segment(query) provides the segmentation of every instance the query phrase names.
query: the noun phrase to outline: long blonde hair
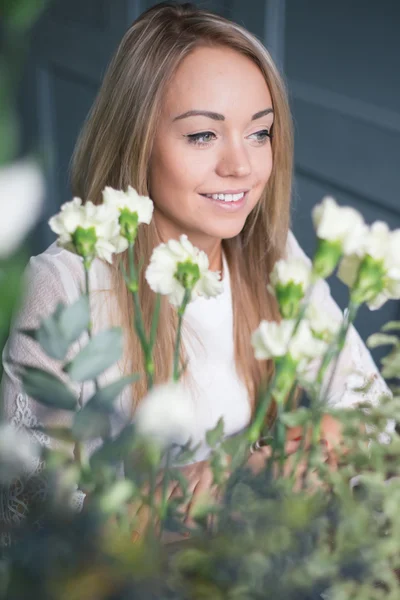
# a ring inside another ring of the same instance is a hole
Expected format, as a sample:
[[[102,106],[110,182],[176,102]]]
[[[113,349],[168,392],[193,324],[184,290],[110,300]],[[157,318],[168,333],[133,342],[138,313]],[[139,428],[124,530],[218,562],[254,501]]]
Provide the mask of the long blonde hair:
[[[248,217],[243,229],[236,237],[222,241],[231,276],[234,322],[235,360],[238,373],[247,386],[253,412],[259,385],[271,376],[273,369],[271,361],[256,361],[249,340],[260,319],[280,320],[276,302],[266,289],[268,277],[276,260],[284,256],[290,221],[290,206],[293,152],[292,122],[284,83],[268,52],[258,39],[242,27],[222,17],[189,4],[166,2],[148,9],[133,23],[124,36],[108,68],[100,90],[79,137],[73,156],[71,173],[73,194],[97,203],[102,202],[102,191],[106,185],[125,190],[130,184],[142,195],[152,196],[148,185],[150,156],[166,87],[183,59],[199,46],[225,46],[247,57],[257,65],[265,78],[272,98],[274,113],[273,137],[272,141],[273,165],[271,176],[259,202]],[[133,408],[146,392],[146,385],[141,348],[133,327],[133,303],[116,262],[111,266],[112,288],[118,299],[119,313],[112,319],[123,327],[125,337],[124,370],[144,375],[133,386]],[[154,355],[156,382],[163,382],[170,378],[176,327],[176,311],[163,300]],[[154,225],[140,226],[135,248],[136,256],[147,266],[153,248],[161,242]],[[140,283],[140,300],[146,326],[149,327],[156,297],[145,281],[143,268]],[[122,258],[126,265],[126,254]]]

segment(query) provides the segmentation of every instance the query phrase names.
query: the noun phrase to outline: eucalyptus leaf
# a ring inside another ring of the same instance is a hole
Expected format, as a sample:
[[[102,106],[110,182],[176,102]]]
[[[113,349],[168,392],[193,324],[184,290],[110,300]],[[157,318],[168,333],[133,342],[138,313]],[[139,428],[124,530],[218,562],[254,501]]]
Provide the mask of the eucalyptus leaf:
[[[110,433],[110,417],[109,412],[89,406],[87,403],[81,410],[76,413],[72,428],[72,433],[75,439],[80,441],[84,441],[101,437],[101,438],[108,437]]]
[[[179,464],[184,465],[190,462],[194,459],[197,452],[201,445],[200,441],[196,446],[192,447],[190,441],[186,444],[181,446],[175,458],[174,457],[174,461],[178,466]]]
[[[65,338],[68,342],[70,344],[75,341],[88,329],[90,321],[90,309],[88,297],[85,295],[81,295],[77,301],[71,305],[67,305],[62,311],[59,316],[59,326]]]
[[[116,438],[105,441],[101,447],[93,453],[90,459],[90,464],[92,468],[100,467],[104,464],[111,463],[115,464],[123,460],[134,448],[136,441],[135,429],[134,424],[128,424]]]
[[[120,359],[122,355],[123,345],[122,330],[119,328],[113,328],[108,330],[103,331],[91,339],[88,343],[75,357],[71,362],[64,366],[63,370],[70,376],[72,380],[80,382],[94,379]]]
[[[52,315],[42,320],[38,329],[21,330],[21,332],[37,341],[48,356],[57,360],[64,360],[70,346],[75,341],[79,338],[84,331],[88,329],[90,317],[88,300],[86,296],[81,296],[73,305],[66,305],[59,303]]]
[[[400,321],[389,321],[381,327],[381,330],[385,332],[387,331],[396,330],[400,330]]]
[[[369,336],[367,340],[367,346],[370,348],[375,348],[379,346],[386,345],[397,345],[399,342],[399,338],[395,335],[390,335],[382,333],[376,333]]]
[[[187,495],[189,483],[186,477],[182,471],[177,468],[175,468],[170,470],[169,475],[171,481],[177,481],[180,488],[185,499]]]
[[[59,360],[63,360],[67,354],[69,345],[67,341],[62,335],[57,322],[57,318],[58,314],[61,309],[61,305],[59,305],[56,310],[55,315],[43,320],[39,328],[36,332],[36,340],[49,357]]]
[[[224,433],[224,421],[223,417],[220,417],[215,428],[210,430],[206,432],[206,439],[207,443],[211,448],[215,448],[218,443],[222,440]]]
[[[398,350],[393,351],[387,356],[382,359],[381,362],[383,366],[381,373],[384,378],[391,378],[393,377],[400,378],[400,350],[396,349]]]
[[[74,394],[66,385],[66,384],[51,373],[37,368],[27,366],[23,366],[20,374],[24,389],[28,396],[47,406],[66,410],[75,411],[77,404],[77,400]]]
[[[112,406],[114,401],[126,386],[138,380],[139,376],[138,374],[133,374],[122,378],[98,390],[87,402],[86,406],[93,408],[99,407],[97,408],[107,409],[112,413]]]
[[[301,407],[293,411],[284,413],[280,416],[280,420],[288,427],[302,426],[311,420],[310,410],[304,407]]]

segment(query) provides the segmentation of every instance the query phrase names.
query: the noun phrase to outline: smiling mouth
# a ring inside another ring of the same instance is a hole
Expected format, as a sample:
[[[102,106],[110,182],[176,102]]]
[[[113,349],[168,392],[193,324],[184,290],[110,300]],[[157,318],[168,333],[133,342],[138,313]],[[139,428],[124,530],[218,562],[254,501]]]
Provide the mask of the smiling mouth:
[[[235,193],[222,193],[204,194],[200,194],[203,196],[209,198],[213,200],[221,201],[229,203],[234,202],[238,202],[243,199],[246,194],[248,193],[248,190],[244,191],[243,191]]]

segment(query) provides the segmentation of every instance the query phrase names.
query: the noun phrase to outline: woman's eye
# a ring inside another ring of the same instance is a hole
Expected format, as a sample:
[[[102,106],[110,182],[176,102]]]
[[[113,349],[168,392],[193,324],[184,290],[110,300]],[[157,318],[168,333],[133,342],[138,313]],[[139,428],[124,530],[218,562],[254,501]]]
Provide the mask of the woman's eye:
[[[262,130],[253,134],[249,137],[256,136],[256,141],[261,144],[265,142],[268,138],[272,138],[272,133],[270,130],[264,129],[266,130]]]
[[[201,133],[192,134],[188,134],[187,136],[189,143],[194,144],[202,145],[206,145],[210,143],[212,139],[216,137],[214,133],[210,132],[199,132]]]

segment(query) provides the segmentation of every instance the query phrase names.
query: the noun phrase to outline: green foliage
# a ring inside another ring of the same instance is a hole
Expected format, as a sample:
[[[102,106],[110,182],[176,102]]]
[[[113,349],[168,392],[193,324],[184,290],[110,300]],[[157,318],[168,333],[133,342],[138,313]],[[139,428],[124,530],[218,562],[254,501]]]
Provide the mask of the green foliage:
[[[224,434],[224,422],[222,417],[218,421],[216,426],[212,429],[207,431],[206,435],[206,439],[207,443],[211,448],[215,448],[222,439]]]
[[[77,340],[88,328],[90,319],[89,306],[87,297],[83,295],[73,304],[69,306],[59,303],[53,314],[47,318],[42,320],[39,328],[30,330],[23,330],[22,333],[29,336],[37,341],[48,356],[57,360],[64,360],[71,344]]]
[[[51,407],[70,411],[74,411],[77,406],[77,400],[73,392],[69,390],[67,386],[57,377],[51,373],[37,368],[26,366],[21,367],[21,379],[25,390],[28,395],[44,405]]]
[[[95,379],[104,371],[113,365],[121,358],[123,349],[123,343],[122,332],[120,328],[114,328],[101,332],[91,339],[88,343],[75,357],[75,358],[63,367],[64,372],[67,373],[72,380],[79,382]]]

